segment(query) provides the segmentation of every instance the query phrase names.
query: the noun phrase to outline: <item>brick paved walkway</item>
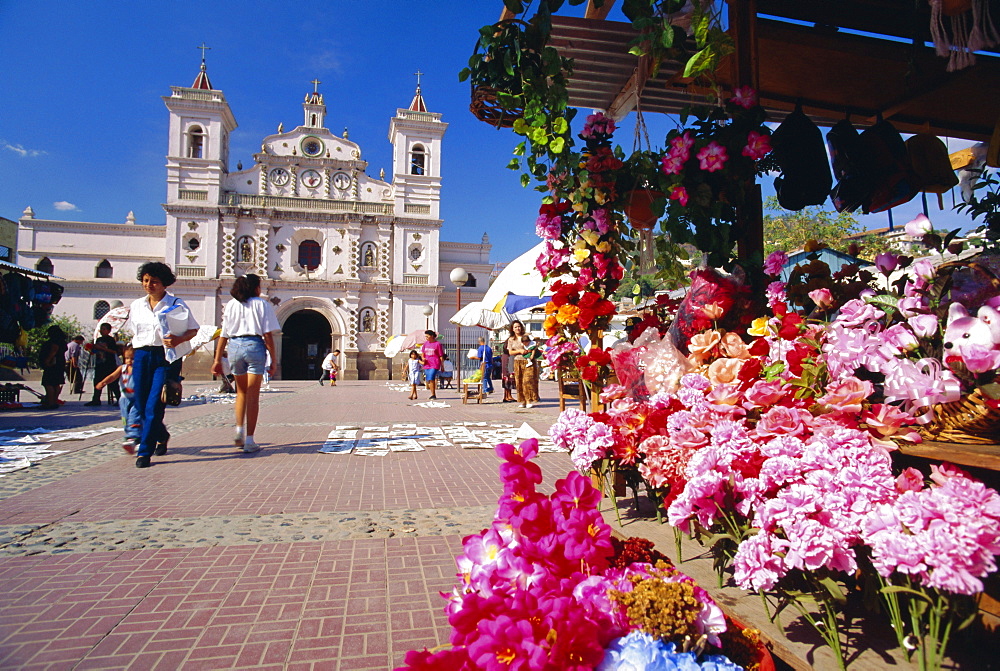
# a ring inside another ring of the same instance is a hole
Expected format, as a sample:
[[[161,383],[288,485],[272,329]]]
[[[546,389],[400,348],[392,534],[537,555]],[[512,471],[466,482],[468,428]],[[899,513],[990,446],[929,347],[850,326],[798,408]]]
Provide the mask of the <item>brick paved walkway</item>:
[[[58,445],[67,452],[0,480],[0,668],[159,668],[388,669],[400,663],[407,650],[446,642],[448,629],[438,592],[452,589],[460,538],[488,524],[500,492],[496,457],[490,450],[444,447],[418,452],[394,452],[382,457],[317,453],[336,425],[383,426],[406,422],[432,427],[460,422],[527,423],[543,435],[559,411],[552,400],[526,411],[498,402],[462,405],[455,392],[438,392],[449,408],[414,408],[403,393],[378,382],[342,382],[335,390],[308,382],[275,382],[276,391],[264,396],[256,437],[262,452],[246,456],[231,446],[231,404],[184,405],[167,413],[171,452],[142,471],[107,436]],[[90,409],[73,400],[58,416],[29,410],[0,413],[3,427],[89,428],[115,423],[114,409]],[[538,458],[549,484],[571,468],[567,454],[543,454]],[[542,395],[552,399],[555,388],[543,386]]]

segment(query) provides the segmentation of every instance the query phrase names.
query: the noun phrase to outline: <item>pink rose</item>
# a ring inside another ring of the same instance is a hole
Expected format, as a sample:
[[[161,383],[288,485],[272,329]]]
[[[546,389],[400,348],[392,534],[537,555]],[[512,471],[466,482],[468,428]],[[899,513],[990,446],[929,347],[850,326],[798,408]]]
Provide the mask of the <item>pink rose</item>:
[[[681,428],[677,431],[671,432],[670,438],[672,443],[679,448],[683,449],[694,450],[702,447],[708,444],[709,440],[705,433],[692,426],[688,425]]]
[[[826,288],[821,288],[808,292],[809,297],[820,310],[826,310],[833,306],[834,300],[830,290]]]
[[[875,266],[882,274],[887,276],[898,267],[898,257],[892,253],[886,252],[876,254],[875,262]]]
[[[779,381],[773,381],[757,380],[746,392],[745,397],[748,405],[755,407],[763,407],[772,405],[778,402],[785,397],[786,393],[783,387],[783,383]]]
[[[923,489],[924,481],[924,477],[920,471],[912,467],[908,467],[895,479],[895,487],[898,493],[902,493],[908,491],[918,492]]]
[[[827,393],[817,401],[829,408],[831,412],[854,413],[860,413],[862,409],[862,404],[874,391],[872,383],[853,377],[848,377],[843,380],[828,387]]]
[[[921,337],[932,337],[938,332],[938,319],[936,315],[928,314],[916,314],[906,320],[916,336]]]
[[[762,415],[755,430],[759,436],[766,438],[782,435],[802,436],[807,427],[805,422],[812,418],[809,412],[798,408],[790,408],[783,406],[774,406]]]
[[[929,258],[922,258],[913,263],[911,267],[913,273],[919,280],[929,281],[933,279],[935,274],[935,265]]]
[[[921,238],[926,234],[932,232],[932,224],[928,217],[923,214],[919,214],[912,220],[904,225],[905,234],[915,238]]]
[[[1000,368],[1000,351],[990,349],[978,344],[969,344],[961,348],[960,353],[967,369],[974,374],[984,373],[988,371],[993,371]]]

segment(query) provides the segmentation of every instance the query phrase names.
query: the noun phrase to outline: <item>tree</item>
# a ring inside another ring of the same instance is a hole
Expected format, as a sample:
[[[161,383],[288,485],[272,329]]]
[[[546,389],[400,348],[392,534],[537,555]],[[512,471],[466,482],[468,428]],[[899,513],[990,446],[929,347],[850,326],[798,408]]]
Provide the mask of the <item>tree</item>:
[[[75,317],[64,315],[54,315],[47,323],[29,330],[28,335],[27,355],[30,365],[37,368],[41,367],[37,357],[41,344],[48,339],[47,329],[55,325],[66,333],[67,341],[78,334],[84,334],[84,328]]]
[[[780,213],[775,216],[768,214],[764,216],[763,227],[765,255],[775,251],[793,252],[803,249],[811,239],[824,244],[831,248],[846,252],[849,244],[849,236],[856,235],[863,230],[857,220],[849,213],[828,212],[816,207],[809,207],[797,212],[784,210],[779,206],[775,197],[769,197],[765,202],[766,210]]]

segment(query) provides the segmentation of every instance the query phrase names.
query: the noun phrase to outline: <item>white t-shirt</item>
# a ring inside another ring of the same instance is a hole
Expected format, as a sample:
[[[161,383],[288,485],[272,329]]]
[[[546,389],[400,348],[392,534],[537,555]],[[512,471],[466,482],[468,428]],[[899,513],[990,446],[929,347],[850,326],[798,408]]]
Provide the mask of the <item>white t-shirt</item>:
[[[150,308],[147,295],[131,302],[129,316],[123,328],[134,334],[131,344],[136,348],[150,346],[163,346],[160,322],[156,314],[176,304],[187,308],[188,315],[187,322],[187,330],[198,329],[199,325],[184,301],[166,292],[162,300],[155,305],[155,312]],[[173,335],[182,335],[182,333],[177,333]]]
[[[221,332],[221,337],[230,338],[234,336],[256,335],[262,336],[266,333],[280,331],[280,326],[271,303],[259,297],[251,297],[244,304],[234,298],[227,303],[224,309]]]
[[[454,366],[453,362],[449,359],[443,361],[443,371],[446,373],[454,373]]]
[[[325,357],[320,367],[324,370],[331,370],[335,368],[336,362],[336,355],[330,351]]]

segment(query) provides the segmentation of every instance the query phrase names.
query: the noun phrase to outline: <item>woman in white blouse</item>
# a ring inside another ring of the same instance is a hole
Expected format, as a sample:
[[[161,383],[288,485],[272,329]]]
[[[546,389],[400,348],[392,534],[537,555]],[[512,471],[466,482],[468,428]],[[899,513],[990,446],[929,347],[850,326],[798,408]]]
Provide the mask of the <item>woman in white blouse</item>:
[[[222,357],[225,352],[236,383],[237,395],[235,406],[235,427],[234,444],[248,454],[260,450],[253,436],[258,419],[260,390],[265,371],[270,375],[274,374],[276,367],[276,356],[272,333],[281,330],[271,303],[260,298],[260,276],[249,274],[236,279],[230,292],[233,298],[224,308],[221,334],[216,349],[212,372],[217,375],[222,374]],[[244,433],[244,419],[247,427]]]
[[[151,456],[166,454],[169,435],[163,422],[165,406],[160,396],[167,379],[179,380],[181,361],[167,362],[165,348],[174,348],[194,337],[199,326],[184,301],[168,293],[166,289],[177,280],[169,266],[160,262],[147,262],[139,268],[137,276],[147,295],[132,302],[129,317],[124,327],[134,334],[131,344],[134,349],[133,373],[134,401],[140,417],[142,427],[136,462],[137,469],[151,466]],[[169,310],[188,315],[181,333],[163,333],[160,314]]]

